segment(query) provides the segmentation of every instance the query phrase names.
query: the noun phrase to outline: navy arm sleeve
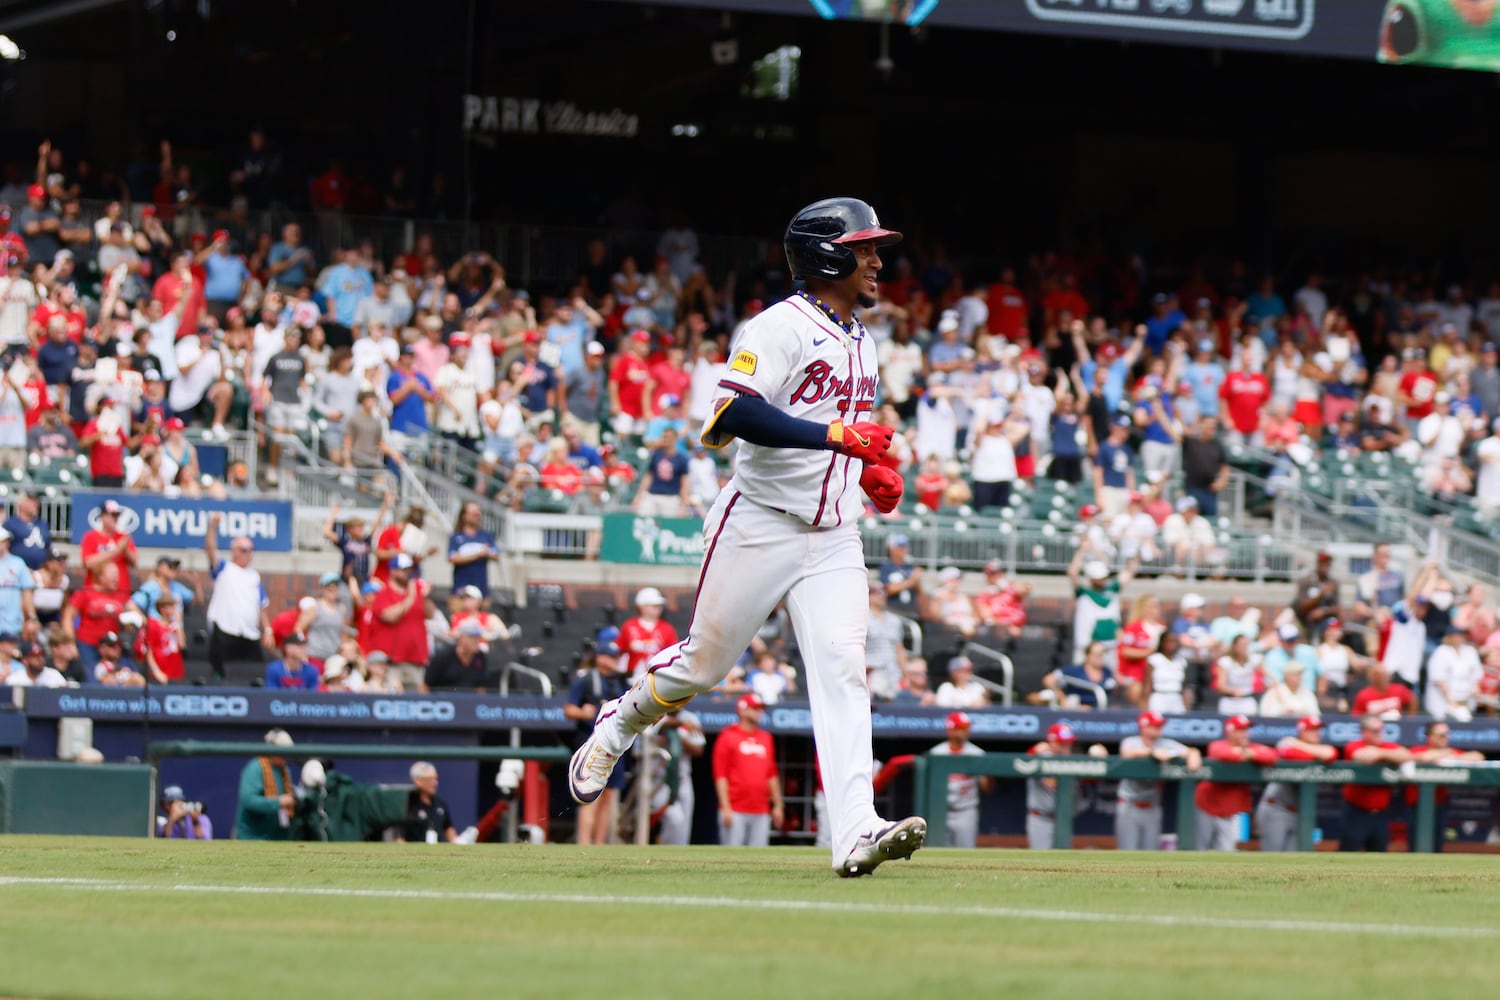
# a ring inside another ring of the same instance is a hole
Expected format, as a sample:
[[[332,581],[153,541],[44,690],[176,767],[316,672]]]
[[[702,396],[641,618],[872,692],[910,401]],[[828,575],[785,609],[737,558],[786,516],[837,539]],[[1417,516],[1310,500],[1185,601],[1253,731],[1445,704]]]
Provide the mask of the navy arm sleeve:
[[[769,447],[783,447],[810,450],[827,450],[828,425],[793,417],[761,398],[740,394],[722,411],[716,423],[716,429],[752,444]]]

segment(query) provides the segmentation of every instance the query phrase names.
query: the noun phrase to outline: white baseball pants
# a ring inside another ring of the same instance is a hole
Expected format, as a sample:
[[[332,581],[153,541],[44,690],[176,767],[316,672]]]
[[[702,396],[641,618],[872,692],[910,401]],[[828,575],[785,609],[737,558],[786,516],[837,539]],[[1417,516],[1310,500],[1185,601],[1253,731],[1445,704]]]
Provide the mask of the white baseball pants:
[[[638,733],[673,708],[716,686],[728,673],[780,600],[785,599],[805,668],[805,679],[828,809],[833,863],[836,868],[864,835],[880,823],[873,804],[870,694],[867,688],[864,653],[868,607],[868,576],[861,542],[855,524],[817,530],[791,516],[758,505],[731,489],[721,493],[705,521],[705,554],[687,638],[653,656],[645,676],[623,697],[602,707],[594,737],[610,753],[623,754]]]

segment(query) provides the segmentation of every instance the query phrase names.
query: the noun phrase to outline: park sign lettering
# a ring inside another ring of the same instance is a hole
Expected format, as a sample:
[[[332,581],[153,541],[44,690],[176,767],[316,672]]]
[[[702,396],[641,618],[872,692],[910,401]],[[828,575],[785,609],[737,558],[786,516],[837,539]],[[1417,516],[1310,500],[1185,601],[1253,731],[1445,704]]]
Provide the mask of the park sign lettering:
[[[585,111],[572,102],[563,100],[547,102],[531,97],[504,97],[464,94],[463,99],[463,129],[468,133],[542,134],[634,139],[639,131],[639,116],[616,108],[605,111]]]
[[[201,547],[208,532],[211,515],[219,513],[218,540],[223,544],[236,537],[247,537],[262,551],[291,552],[294,541],[293,505],[289,502],[270,500],[197,500],[105,491],[76,491],[71,496],[70,541],[80,543],[86,532],[99,526],[99,509],[105,500],[113,499],[123,508],[117,520],[119,529],[130,534],[138,547],[184,549]]]

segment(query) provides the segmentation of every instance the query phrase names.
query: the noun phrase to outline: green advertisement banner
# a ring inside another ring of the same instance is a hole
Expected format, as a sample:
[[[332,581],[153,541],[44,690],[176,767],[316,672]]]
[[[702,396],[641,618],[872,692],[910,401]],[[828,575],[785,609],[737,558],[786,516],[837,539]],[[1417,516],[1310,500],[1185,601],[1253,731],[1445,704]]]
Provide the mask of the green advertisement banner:
[[[600,559],[608,562],[659,565],[700,565],[704,550],[702,520],[697,518],[662,518],[625,513],[604,514]]]

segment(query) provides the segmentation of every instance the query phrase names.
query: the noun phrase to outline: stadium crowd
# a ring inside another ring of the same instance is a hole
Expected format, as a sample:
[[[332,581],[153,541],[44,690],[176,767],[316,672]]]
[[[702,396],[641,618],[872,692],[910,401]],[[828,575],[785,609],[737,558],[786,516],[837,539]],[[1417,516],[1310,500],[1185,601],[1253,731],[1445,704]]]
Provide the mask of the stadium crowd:
[[[676,212],[655,241],[590,241],[570,279],[532,290],[515,287],[505,264],[481,249],[442,259],[419,224],[407,246],[329,243],[296,222],[266,226],[264,176],[274,160],[257,134],[228,176],[229,206],[217,211],[166,142],[158,158],[102,175],[44,142],[31,172],[12,170],[0,194],[0,342],[0,464],[43,482],[43,470],[69,465],[76,483],[191,497],[245,495],[276,484],[294,440],[352,473],[402,470],[443,448],[470,458],[476,491],[505,505],[596,512],[615,503],[658,517],[699,512],[711,501],[730,468],[697,441],[737,328],[792,289],[778,248],[725,274],[709,274],[690,220]],[[1481,589],[1460,604],[1436,567],[1403,579],[1385,562],[1354,600],[1319,576],[1280,612],[1251,623],[1230,609],[1211,621],[1196,595],[1170,610],[1144,593],[1122,611],[1120,593],[1144,567],[1214,574],[1224,560],[1213,529],[1233,447],[1257,449],[1287,471],[1327,454],[1390,453],[1418,473],[1425,493],[1500,512],[1500,283],[1400,266],[1341,276],[1254,274],[1243,261],[1201,262],[1179,271],[1091,247],[1034,254],[1012,266],[959,265],[937,245],[906,244],[887,259],[880,302],[861,316],[880,349],[884,420],[903,428],[896,441],[912,511],[1002,510],[1030,483],[1073,487],[1079,546],[1069,573],[1079,600],[1069,661],[1035,696],[1087,705],[1100,694],[1138,706],[1256,708],[1352,707],[1360,686],[1386,672],[1447,715],[1491,705],[1497,659],[1493,606]],[[453,605],[439,608],[420,580],[420,562],[433,553],[419,510],[394,518],[388,502],[374,525],[332,518],[325,534],[342,552],[342,570],[294,607],[216,623],[215,670],[248,639],[284,665],[267,683],[423,687],[433,680],[416,669],[451,643],[464,678],[474,647],[501,637],[482,577],[496,545],[469,510],[455,535]],[[102,679],[95,661],[151,663],[137,642],[174,605],[132,597],[175,571],[168,561],[146,571],[124,559],[69,568],[38,534],[34,497],[21,500],[11,542],[36,588],[0,630],[76,679]],[[950,569],[929,583],[895,546],[880,575],[889,614],[939,622],[963,636],[1016,637],[1027,623],[1027,587],[993,565],[978,596]],[[927,665],[907,662],[887,622],[871,653],[875,697],[898,697]],[[258,484],[242,463],[205,476],[197,449],[248,433],[265,455]],[[752,649],[738,683],[773,697],[792,681],[785,656],[757,672]],[[373,665],[360,616],[377,632],[407,620],[406,646]],[[336,171],[309,180],[308,199],[324,216],[344,210]],[[983,695],[953,661],[943,704],[974,705]],[[411,218],[420,207],[395,186],[378,209]]]

